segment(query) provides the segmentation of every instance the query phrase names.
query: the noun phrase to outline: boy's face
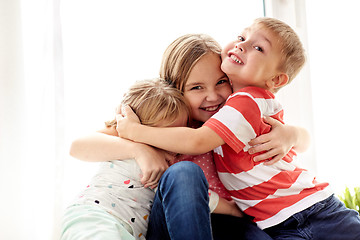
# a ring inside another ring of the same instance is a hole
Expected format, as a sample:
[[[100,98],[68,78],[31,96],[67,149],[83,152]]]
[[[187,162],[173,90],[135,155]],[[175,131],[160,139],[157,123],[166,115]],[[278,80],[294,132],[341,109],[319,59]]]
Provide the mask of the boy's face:
[[[278,68],[281,60],[281,50],[280,45],[278,42],[278,37],[272,32],[258,25],[253,25],[249,28],[245,29],[238,39],[226,45],[223,50],[221,55],[222,57],[222,62],[221,69],[227,74],[233,85],[234,92],[244,87],[251,86],[261,87],[267,89],[266,82],[274,77],[280,72]]]
[[[220,69],[221,61],[219,55],[212,53],[208,53],[202,57],[195,65],[191,71],[184,88],[184,96],[187,100],[191,108],[191,112],[193,120],[204,122],[208,120],[213,115],[224,105],[227,98],[232,92],[228,78]]]

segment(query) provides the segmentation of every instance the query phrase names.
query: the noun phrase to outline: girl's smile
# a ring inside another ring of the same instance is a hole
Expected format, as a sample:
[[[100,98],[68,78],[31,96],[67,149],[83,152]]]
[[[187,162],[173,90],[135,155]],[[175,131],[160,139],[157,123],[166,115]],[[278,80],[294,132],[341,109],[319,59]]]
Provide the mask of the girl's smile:
[[[222,107],[223,103],[215,106],[205,107],[200,107],[200,109],[201,109],[208,112],[213,112],[215,113]]]
[[[220,69],[221,60],[219,55],[213,53],[209,53],[200,58],[200,59],[193,68],[190,73],[184,88],[184,95],[190,106],[193,119],[200,122],[205,122],[221,108],[232,91],[228,78]]]

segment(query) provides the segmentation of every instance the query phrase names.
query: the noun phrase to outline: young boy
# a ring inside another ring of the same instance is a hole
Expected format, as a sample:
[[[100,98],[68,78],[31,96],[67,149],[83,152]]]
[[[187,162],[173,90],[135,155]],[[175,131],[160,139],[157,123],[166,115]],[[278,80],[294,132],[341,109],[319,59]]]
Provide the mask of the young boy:
[[[239,207],[247,214],[254,217],[254,221],[272,237],[290,237],[294,239],[360,239],[360,219],[356,212],[348,209],[337,199],[333,195],[329,188],[328,183],[320,183],[316,181],[314,176],[306,170],[298,167],[294,161],[296,153],[292,150],[280,161],[272,165],[267,165],[262,162],[254,162],[251,155],[247,151],[249,147],[248,142],[259,135],[269,132],[270,128],[263,120],[263,116],[270,116],[283,121],[283,111],[281,106],[275,99],[274,93],[292,81],[305,63],[305,54],[301,43],[295,32],[286,24],[278,20],[270,18],[261,18],[254,21],[252,25],[244,30],[243,34],[235,41],[228,44],[222,51],[222,69],[228,76],[232,84],[234,93],[229,97],[225,106],[201,127],[197,129],[185,128],[153,128],[139,125],[135,116],[126,108],[127,117],[118,121],[118,127],[119,135],[132,140],[149,144],[167,150],[187,154],[199,154],[214,149],[216,166],[221,180]]]

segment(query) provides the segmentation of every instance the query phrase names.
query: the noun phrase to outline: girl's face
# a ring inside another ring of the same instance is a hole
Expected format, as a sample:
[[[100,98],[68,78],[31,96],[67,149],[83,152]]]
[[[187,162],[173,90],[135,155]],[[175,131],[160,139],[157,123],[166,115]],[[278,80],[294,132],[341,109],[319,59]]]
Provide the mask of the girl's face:
[[[220,56],[214,53],[208,53],[201,58],[192,69],[184,89],[184,95],[189,103],[193,120],[204,122],[210,118],[213,115],[224,105],[227,98],[232,92],[231,86],[227,77],[220,69],[221,61]]]

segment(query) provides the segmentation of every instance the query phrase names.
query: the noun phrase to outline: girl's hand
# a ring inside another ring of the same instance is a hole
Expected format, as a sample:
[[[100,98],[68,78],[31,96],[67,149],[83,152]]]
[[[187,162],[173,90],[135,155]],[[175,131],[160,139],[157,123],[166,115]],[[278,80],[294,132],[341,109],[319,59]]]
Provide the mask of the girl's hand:
[[[265,117],[264,120],[266,123],[270,124],[272,128],[270,132],[257,137],[248,143],[253,147],[248,150],[250,154],[254,154],[259,152],[266,151],[266,152],[255,157],[254,156],[254,161],[256,162],[272,158],[272,159],[264,163],[266,165],[270,165],[275,163],[283,158],[291,149],[297,141],[297,135],[293,133],[295,131],[293,126],[283,124],[279,121],[273,118],[269,117]]]
[[[142,145],[141,149],[137,150],[134,157],[138,164],[142,172],[142,176],[141,181],[144,187],[149,187],[153,189],[157,186],[161,176],[165,172],[168,167],[168,162],[173,162],[175,157],[162,150],[146,145]]]
[[[129,135],[131,132],[131,128],[132,126],[137,124],[141,124],[139,119],[138,117],[129,106],[126,106],[122,108],[121,113],[116,115],[117,125],[116,129],[118,133],[119,137],[129,139]]]

